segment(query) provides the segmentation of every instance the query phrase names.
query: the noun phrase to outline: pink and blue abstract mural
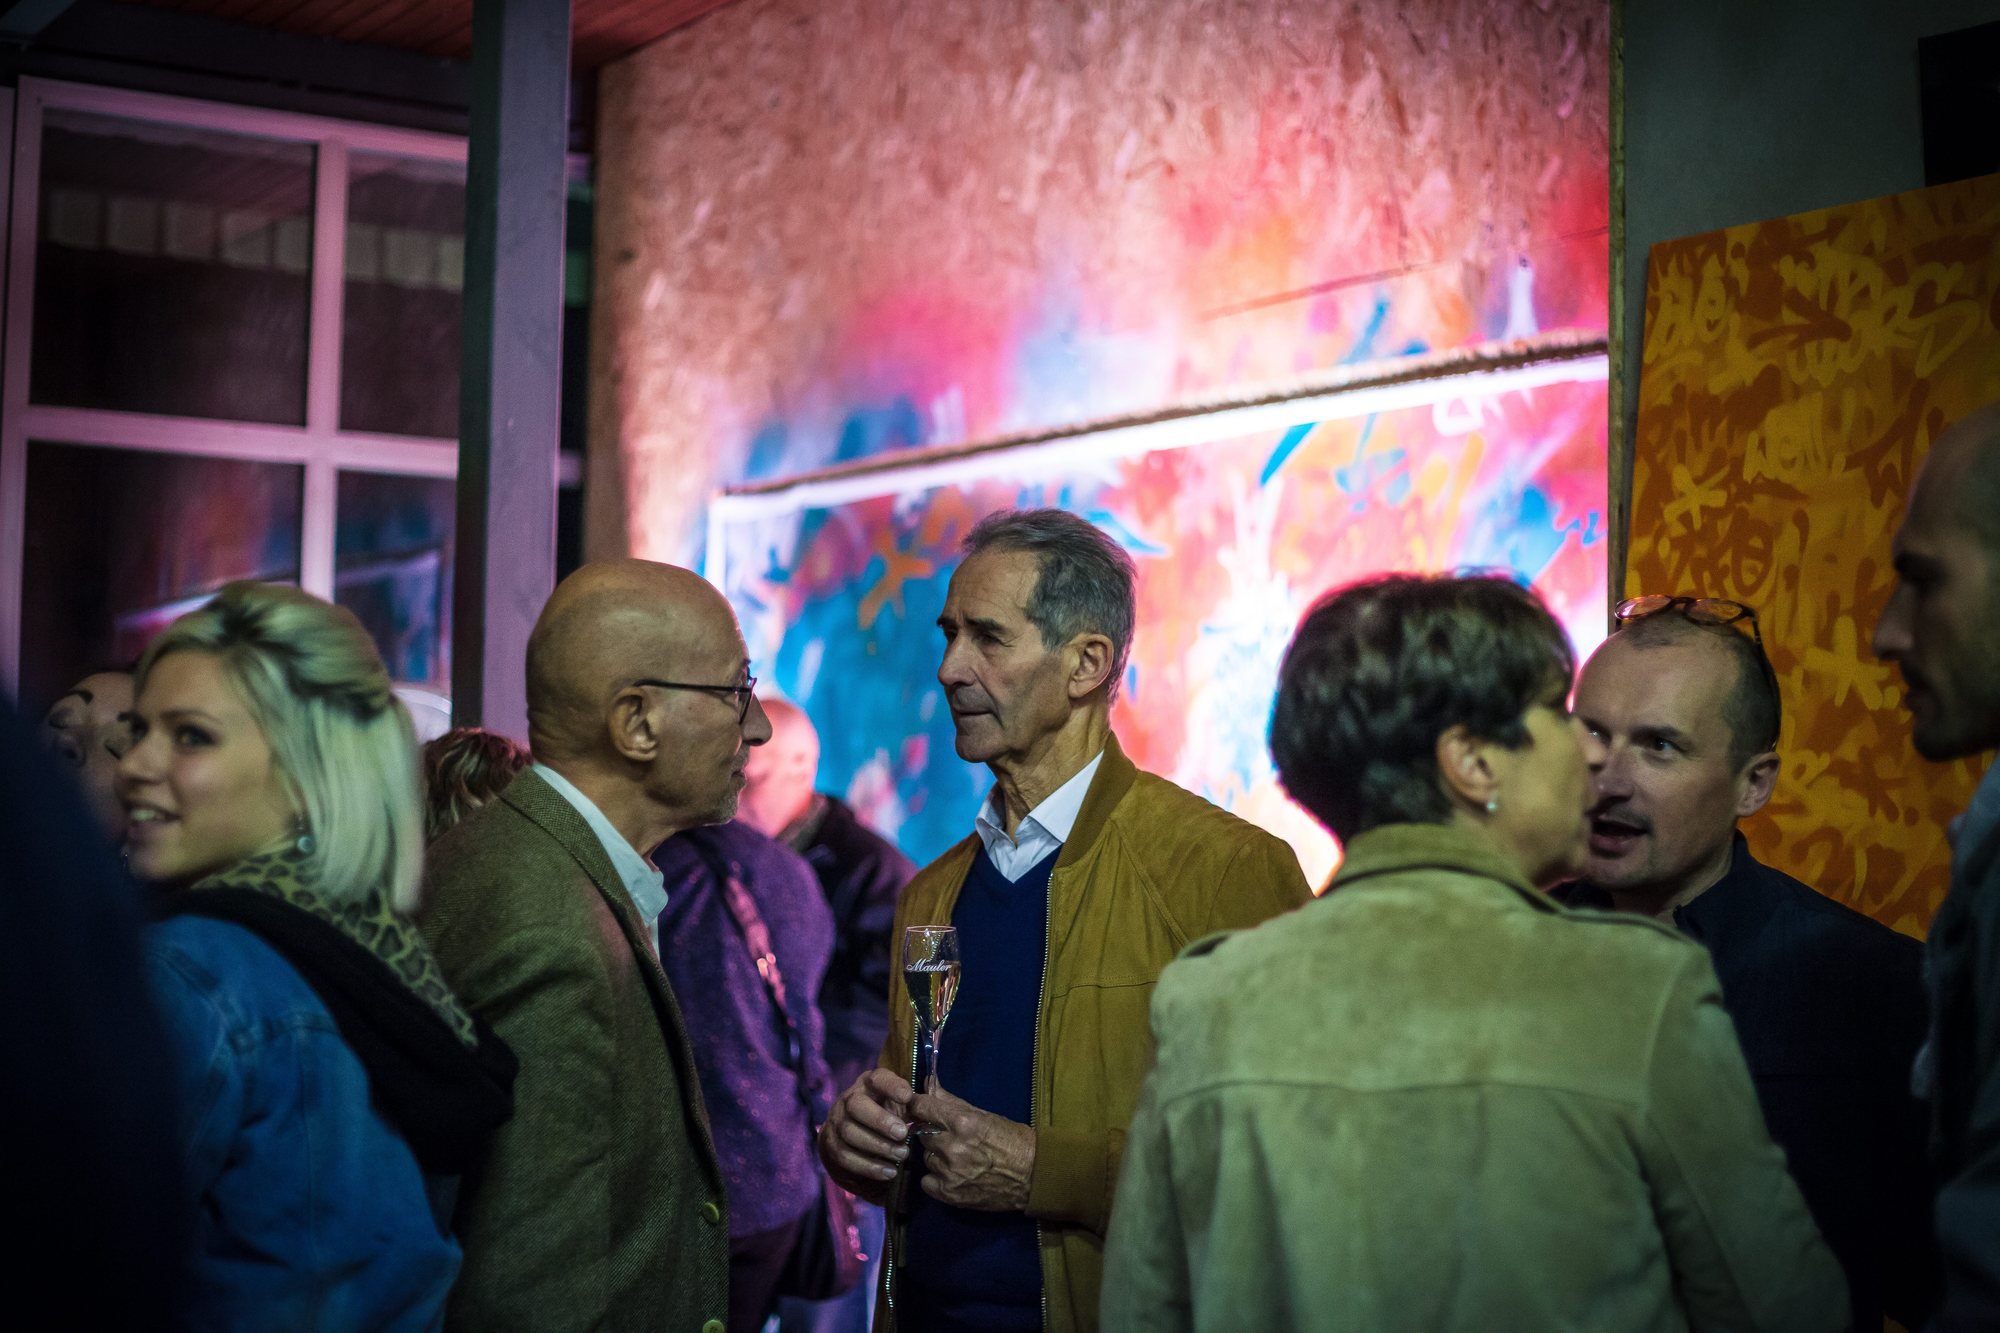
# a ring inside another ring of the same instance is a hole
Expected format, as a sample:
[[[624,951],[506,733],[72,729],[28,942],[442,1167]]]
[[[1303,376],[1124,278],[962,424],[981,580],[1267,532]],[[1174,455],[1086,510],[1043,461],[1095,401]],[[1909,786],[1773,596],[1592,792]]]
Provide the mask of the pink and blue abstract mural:
[[[964,533],[984,514],[1003,507],[1056,505],[1091,519],[1132,552],[1140,572],[1137,638],[1113,724],[1135,761],[1287,837],[1317,879],[1335,865],[1333,842],[1280,793],[1264,739],[1278,661],[1300,614],[1328,588],[1381,569],[1501,568],[1538,587],[1584,652],[1602,638],[1606,592],[1603,359],[1591,357],[1529,388],[1460,380],[1437,402],[1203,442],[1082,460],[1073,446],[1058,460],[1002,451],[980,460],[988,475],[969,477],[962,459],[943,484],[926,485],[920,469],[878,482],[884,493],[789,509],[776,495],[724,501],[711,528],[711,569],[740,613],[757,670],[812,715],[822,734],[821,778],[921,863],[964,835],[990,777],[954,756],[951,722],[934,671],[941,646],[935,623]]]

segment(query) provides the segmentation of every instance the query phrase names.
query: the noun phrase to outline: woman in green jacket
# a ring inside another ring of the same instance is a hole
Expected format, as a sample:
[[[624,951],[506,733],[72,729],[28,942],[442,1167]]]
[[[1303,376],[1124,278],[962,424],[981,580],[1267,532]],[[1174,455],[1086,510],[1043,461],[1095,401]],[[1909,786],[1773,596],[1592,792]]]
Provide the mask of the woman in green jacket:
[[[1162,975],[1151,1009],[1158,1056],[1129,1135],[1109,1236],[1103,1311],[1106,1330],[1240,1329],[1467,1330],[1836,1330],[1846,1322],[1845,1286],[1770,1138],[1702,947],[1649,919],[1565,910],[1540,890],[1577,872],[1585,852],[1588,767],[1602,752],[1565,709],[1575,662],[1563,631],[1532,593],[1504,579],[1389,576],[1334,592],[1305,617],[1282,664],[1271,744],[1286,789],[1345,844],[1345,860],[1325,897],[1276,923],[1198,943]]]

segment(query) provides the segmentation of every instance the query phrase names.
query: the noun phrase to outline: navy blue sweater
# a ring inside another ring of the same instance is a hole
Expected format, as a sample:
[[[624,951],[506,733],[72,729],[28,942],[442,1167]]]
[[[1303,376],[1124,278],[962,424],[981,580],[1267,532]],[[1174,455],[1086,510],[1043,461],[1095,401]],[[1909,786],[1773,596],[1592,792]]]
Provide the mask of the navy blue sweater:
[[[1049,884],[1059,849],[1011,884],[996,869],[981,846],[953,911],[961,955],[961,983],[939,1044],[939,1082],[943,1089],[979,1108],[1021,1123],[1032,1123],[1032,1066],[1045,950]],[[1041,1328],[1042,1279],[1035,1224],[1024,1214],[966,1210],[935,1201],[917,1185],[912,1195],[906,1259],[901,1275],[899,1320],[903,1327],[943,1333],[1034,1333]]]

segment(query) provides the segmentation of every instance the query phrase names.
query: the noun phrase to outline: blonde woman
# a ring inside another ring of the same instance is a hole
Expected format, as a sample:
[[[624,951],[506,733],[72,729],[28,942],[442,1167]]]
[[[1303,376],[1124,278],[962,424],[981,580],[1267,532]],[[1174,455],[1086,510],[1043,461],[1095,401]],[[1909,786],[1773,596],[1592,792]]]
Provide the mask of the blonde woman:
[[[425,1329],[438,1327],[461,1254],[447,1227],[456,1178],[511,1110],[512,1054],[456,1001],[406,914],[415,906],[422,848],[418,761],[410,725],[371,643],[351,613],[291,588],[239,582],[165,630],[138,665],[132,743],[117,773],[132,872],[170,890],[147,950],[180,1072],[183,1145],[198,1199],[193,1326],[218,1329]]]

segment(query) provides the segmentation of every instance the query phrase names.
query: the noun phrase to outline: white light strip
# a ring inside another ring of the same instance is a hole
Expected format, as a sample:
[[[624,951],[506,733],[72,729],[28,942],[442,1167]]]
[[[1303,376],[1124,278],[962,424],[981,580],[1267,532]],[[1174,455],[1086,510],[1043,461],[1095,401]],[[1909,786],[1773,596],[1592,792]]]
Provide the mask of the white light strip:
[[[1012,474],[1052,472],[1139,454],[1170,450],[1297,426],[1565,383],[1602,382],[1608,378],[1609,356],[1599,353],[1584,357],[1324,393],[1082,433],[1057,439],[848,476],[803,481],[780,490],[720,495],[710,503],[709,568],[720,568],[717,541],[725,524],[989,479],[1002,471]]]

